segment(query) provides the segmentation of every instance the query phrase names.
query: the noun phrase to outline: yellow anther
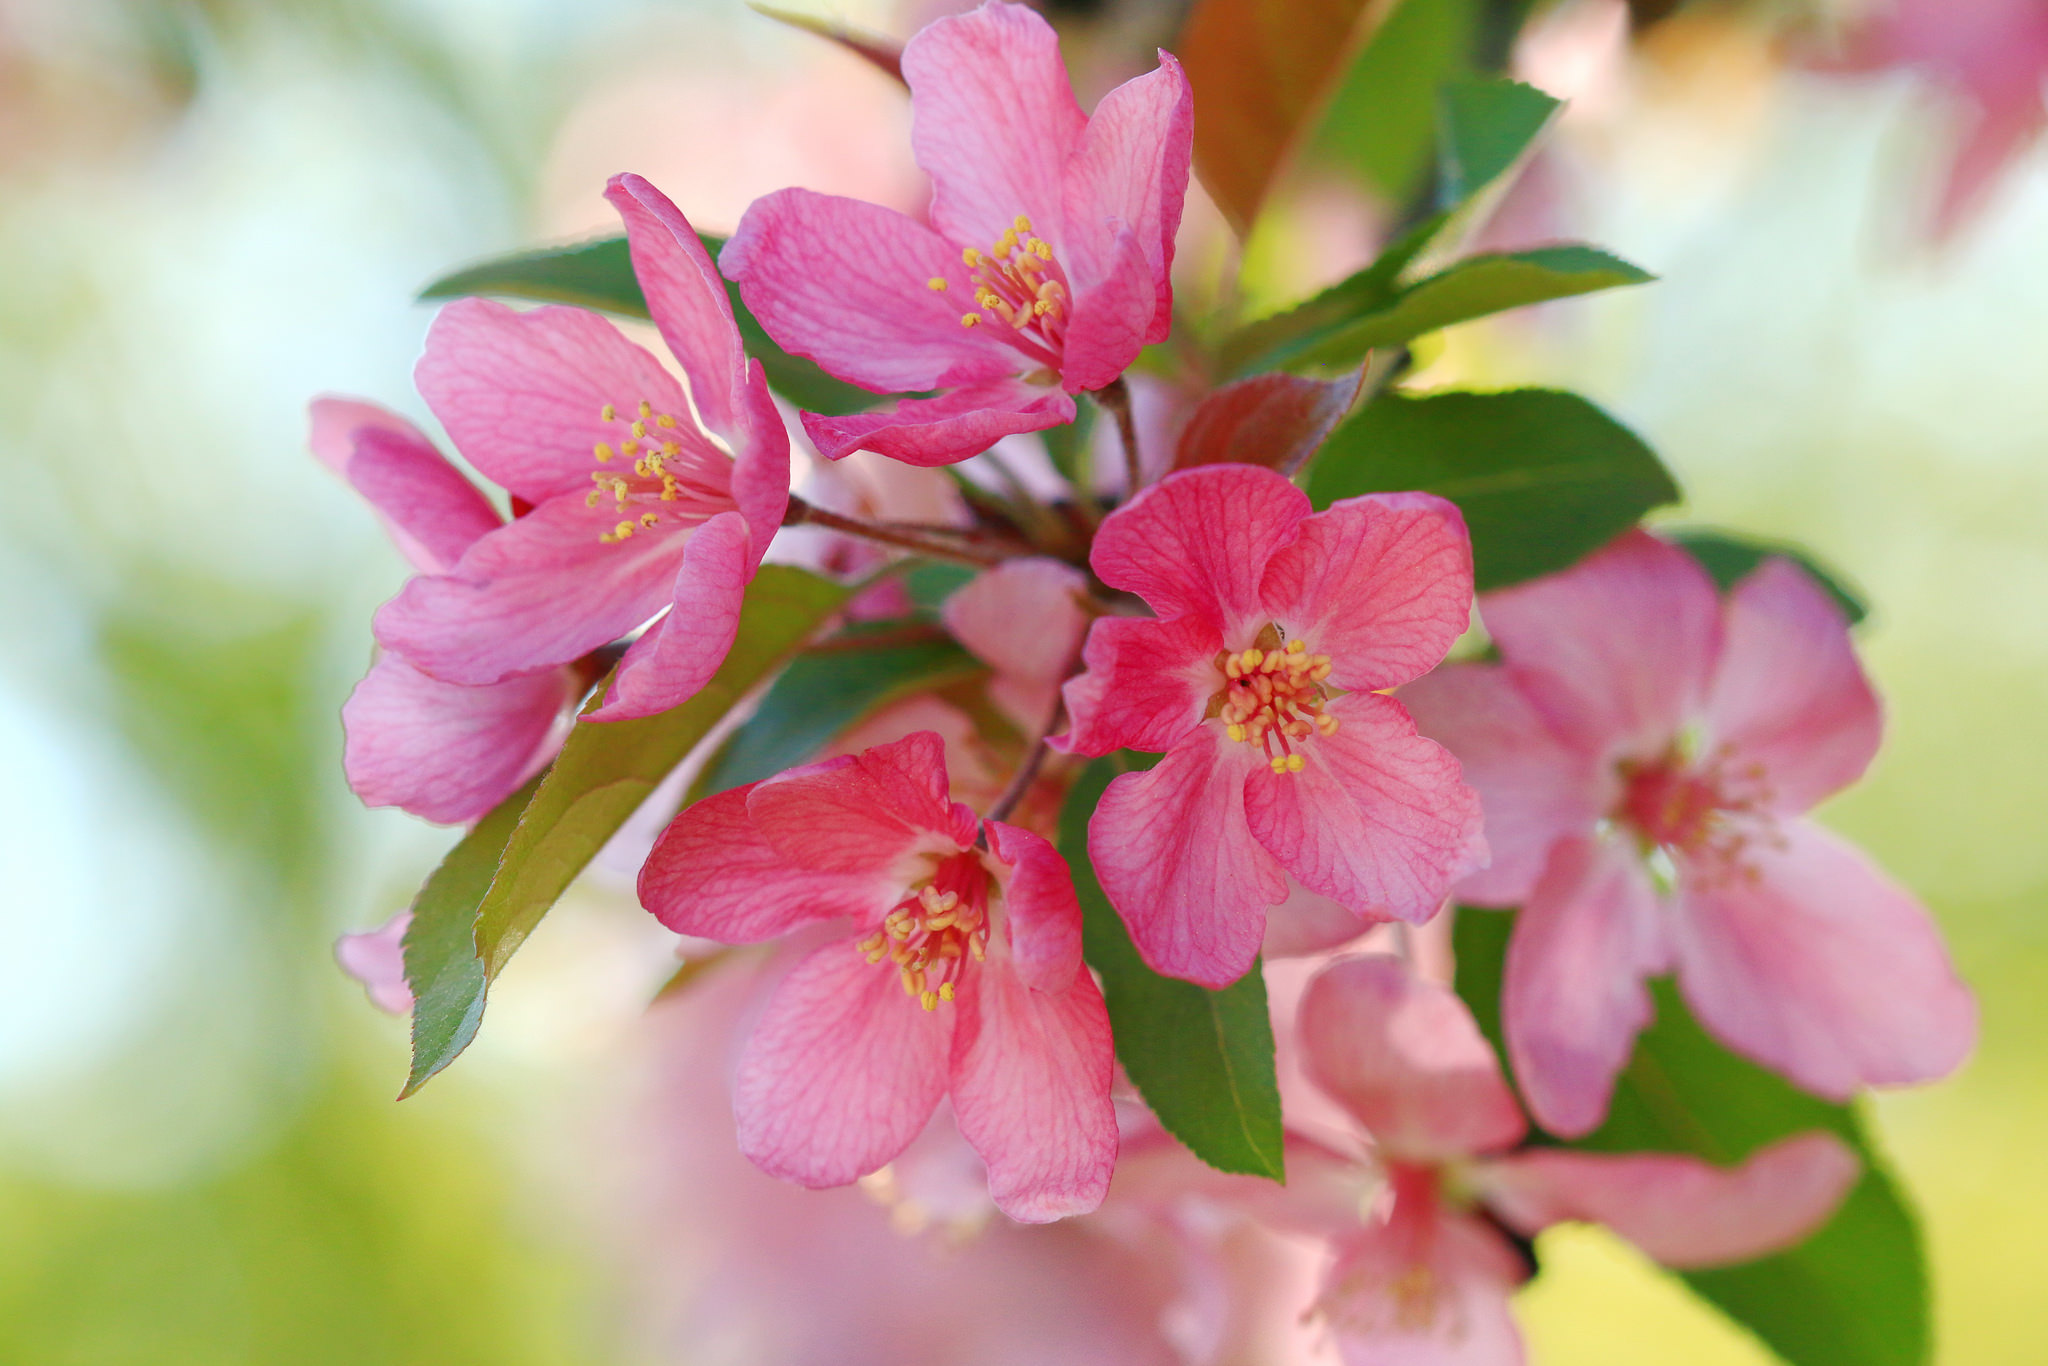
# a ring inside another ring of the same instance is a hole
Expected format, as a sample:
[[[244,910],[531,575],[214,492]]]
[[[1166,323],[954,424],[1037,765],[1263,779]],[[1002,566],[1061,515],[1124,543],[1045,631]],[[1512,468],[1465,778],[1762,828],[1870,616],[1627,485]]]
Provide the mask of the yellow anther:
[[[644,420],[652,415],[653,410],[650,402],[644,399],[639,402],[638,409],[640,418]]]
[[[1032,226],[1028,217],[1020,213],[1015,217],[1013,224],[1014,230],[1019,233],[1027,233],[1032,231]]]
[[[627,521],[620,521],[615,528],[615,534],[620,541],[629,538],[634,532],[634,525]]]
[[[960,321],[963,327],[974,327],[979,325],[981,319],[979,315],[974,313],[963,314]]]
[[[940,999],[939,994],[931,991],[923,991],[920,995],[920,1004],[925,1011],[935,1011]]]
[[[1276,774],[1284,774],[1287,770],[1289,756],[1282,755],[1273,757],[1270,762],[1271,770]]]
[[[657,416],[656,423],[660,428],[671,429],[677,425],[677,419],[672,414],[662,413]]]
[[[945,982],[939,988],[938,995],[941,1000],[952,1001],[955,997],[955,990],[953,982]]]
[[[1034,239],[1031,245],[1031,252],[1041,260],[1050,261],[1053,254],[1050,245],[1041,239]]]
[[[994,244],[991,254],[998,258],[1005,258],[1014,253],[1018,244],[1015,230],[1007,232]]]
[[[586,507],[591,508],[595,508],[598,504],[602,495],[602,489],[593,489],[588,494],[586,498]]]
[[[1232,723],[1226,727],[1228,738],[1235,742],[1243,742],[1246,738],[1246,729],[1242,724]]]
[[[641,515],[639,520],[641,527],[647,529],[652,529],[657,523],[659,519],[657,514],[651,512]]]
[[[672,441],[663,442],[661,451],[662,457],[673,458],[681,454],[681,448],[678,442]]]
[[[629,440],[621,443],[619,453],[629,457],[636,456],[640,447],[636,441]]]
[[[601,421],[610,422],[616,419],[617,411],[614,405],[606,402],[601,409]]]
[[[1338,718],[1323,713],[1315,718],[1315,726],[1321,734],[1326,737],[1333,735],[1340,728]]]
[[[1255,647],[1248,647],[1240,657],[1243,668],[1248,671],[1259,667],[1264,661],[1264,652]]]
[[[607,443],[598,443],[593,450],[594,457],[600,462],[608,462],[613,458],[615,453],[612,447]]]
[[[635,421],[631,426],[632,435],[636,438],[645,438],[647,435],[647,428],[644,420],[642,421]]]
[[[962,249],[962,262],[970,268],[978,268],[982,261],[982,253],[971,247]]]
[[[1301,773],[1305,766],[1305,759],[1300,753],[1286,755],[1285,770],[1290,773]]]
[[[1291,655],[1298,655],[1304,652],[1306,648],[1305,641],[1299,637],[1288,642],[1285,648],[1287,653]]]
[[[948,281],[943,277],[933,276],[927,282],[929,288],[934,291],[945,291],[948,287]]]
[[[1031,312],[1033,316],[1041,317],[1051,312],[1053,305],[1046,300],[1039,300],[1032,305]]]
[[[673,475],[663,474],[664,487],[660,496],[663,501],[676,501],[679,497],[679,486]]]

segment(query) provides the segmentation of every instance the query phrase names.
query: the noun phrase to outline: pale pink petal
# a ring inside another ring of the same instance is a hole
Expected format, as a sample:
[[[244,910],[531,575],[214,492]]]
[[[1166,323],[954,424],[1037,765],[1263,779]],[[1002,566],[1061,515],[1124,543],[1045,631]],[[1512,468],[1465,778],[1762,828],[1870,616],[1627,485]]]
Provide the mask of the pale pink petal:
[[[985,4],[976,11],[931,22],[905,45],[901,67],[912,92],[912,143],[916,162],[934,181],[931,223],[956,244],[987,248],[1023,213],[1040,233],[1057,230],[1062,206],[1062,174],[1087,122],[1074,96],[1055,32],[1038,14],[1019,4]]]
[[[1319,1304],[1345,1366],[1521,1366],[1526,1357],[1509,1305],[1510,1294],[1528,1277],[1528,1268],[1501,1234],[1466,1215],[1444,1214],[1424,1236],[1415,1237],[1402,1228],[1377,1223],[1341,1242]]]
[[[1740,778],[1750,765],[1760,765],[1769,808],[1782,813],[1798,814],[1859,778],[1878,749],[1883,729],[1879,703],[1857,660],[1842,611],[1811,577],[1785,559],[1771,559],[1736,586],[1726,602],[1724,642],[1707,703],[1707,718],[1713,744],[1727,747],[1726,766]]]
[[[321,395],[309,404],[309,450],[333,473],[345,476],[347,463],[354,453],[356,433],[368,429],[382,430],[432,450],[432,442],[408,419],[376,403],[334,395]]]
[[[880,411],[834,416],[805,412],[801,416],[806,432],[821,455],[837,460],[857,450],[869,450],[914,466],[928,467],[955,463],[986,451],[1003,437],[1062,425],[1074,419],[1074,401],[1061,391],[1006,376],[961,386],[929,399],[907,399]]]
[[[1122,84],[1103,98],[1090,119],[1064,177],[1065,228],[1062,244],[1071,268],[1085,280],[1110,273],[1103,264],[1113,251],[1118,226],[1133,230],[1149,264],[1155,308],[1143,338],[1147,344],[1164,340],[1171,327],[1171,270],[1176,234],[1184,203],[1191,161],[1193,114],[1192,94],[1180,64],[1172,55],[1161,50],[1158,69]]]
[[[1263,1177],[1222,1172],[1205,1164],[1145,1114],[1146,1127],[1125,1125],[1109,1200],[1112,1211],[1146,1208],[1171,1211],[1192,1197],[1209,1205],[1243,1213],[1270,1228],[1326,1241],[1356,1232],[1361,1211],[1380,1186],[1380,1174],[1372,1164],[1336,1150],[1289,1128],[1282,1136],[1286,1182],[1282,1184]]]
[[[445,572],[475,540],[498,526],[503,519],[486,497],[461,475],[423,434],[399,416],[366,402],[322,397],[311,405],[311,445],[319,459],[347,480],[377,511],[398,549],[414,567],[426,572]]]
[[[839,940],[813,951],[777,986],[739,1060],[733,1089],[740,1151],[768,1173],[815,1189],[846,1184],[884,1165],[916,1138],[946,1090],[955,1011],[926,1011],[903,990],[891,965],[870,965],[850,941]]]
[[[1140,595],[1161,617],[1199,614],[1232,637],[1249,626],[1254,631],[1267,620],[1260,588],[1267,561],[1296,535],[1297,526],[1312,510],[1306,495],[1278,473],[1248,466],[1217,465],[1170,474],[1104,520],[1091,551],[1091,565],[1107,585]],[[1226,637],[1225,646],[1239,648],[1239,641]]]
[[[1428,494],[1395,492],[1345,499],[1299,522],[1298,538],[1271,557],[1261,590],[1267,608],[1292,638],[1303,638],[1309,651],[1331,656],[1333,684],[1347,690],[1374,691],[1409,682],[1436,666],[1469,624],[1472,604],[1471,546],[1462,516],[1454,504]]]
[[[1068,751],[1097,757],[1124,747],[1163,753],[1200,723],[1209,700],[1224,682],[1213,661],[1224,643],[1215,626],[1204,617],[1191,615],[1167,620],[1101,617],[1092,624],[1084,649],[1085,672],[1063,687],[1071,726],[1060,745]]]
[[[765,371],[758,360],[749,364],[738,396],[737,429],[733,439],[735,448],[730,484],[732,500],[753,532],[749,569],[757,567],[785,517],[790,494],[790,444],[788,432],[768,386]]]
[[[1460,778],[1458,761],[1437,742],[1418,735],[1405,709],[1395,699],[1372,693],[1347,693],[1331,701],[1324,711],[1339,722],[1336,732],[1299,742],[1305,766],[1301,772],[1275,773],[1261,751],[1244,744],[1257,759],[1244,793],[1245,811],[1254,837],[1304,886],[1333,898],[1361,914],[1421,923],[1441,908],[1452,881],[1485,862],[1479,796]]]
[[[1087,593],[1087,576],[1071,565],[1044,556],[1008,560],[980,574],[946,600],[941,613],[946,627],[964,647],[1000,674],[1056,683],[1063,677],[1090,619],[1081,604]]]
[[[552,756],[562,737],[564,713],[580,692],[568,669],[556,668],[477,686],[446,683],[420,672],[397,655],[385,654],[358,685],[341,711],[345,734],[344,769],[352,791],[368,806],[397,806],[430,821],[451,825],[473,821],[492,809]]]
[[[1307,957],[1326,953],[1360,938],[1376,924],[1334,900],[1295,883],[1291,883],[1288,898],[1269,908],[1261,952],[1264,959]]]
[[[1021,1222],[1040,1223],[1094,1210],[1107,1192],[1118,1146],[1117,1124],[1109,1093],[1115,1070],[1109,1021],[1099,989],[1087,973],[1074,973],[1066,989],[1048,992],[1032,989],[1007,965],[992,956],[953,1005],[960,1012],[953,1043],[951,1097],[961,1133],[987,1163],[990,1194],[1005,1213]]]
[[[602,419],[606,403],[622,414],[634,414],[642,401],[687,421],[689,410],[680,384],[655,358],[598,315],[574,307],[548,306],[522,312],[492,300],[468,298],[446,305],[432,324],[414,376],[419,390],[461,454],[484,475],[529,503],[538,504],[558,495],[582,495],[589,487],[596,445],[620,441],[620,424]]]
[[[1218,989],[1231,983],[1252,967],[1263,933],[1265,908],[1285,898],[1287,884],[1280,864],[1251,837],[1244,810],[1244,783],[1253,760],[1249,746],[1222,743],[1213,727],[1198,727],[1150,770],[1124,774],[1111,781],[1089,823],[1089,854],[1107,896],[1124,921],[1141,956],[1156,971]]]
[[[1136,358],[1146,342],[1157,306],[1151,267],[1137,234],[1127,228],[1119,232],[1109,255],[1107,271],[1101,281],[1078,287],[1062,348],[1061,385],[1069,394],[1104,388],[1118,379]]]
[[[1019,354],[982,327],[963,327],[961,318],[975,303],[958,248],[931,230],[893,210],[860,201],[787,188],[753,201],[718,258],[721,271],[739,286],[748,308],[783,349],[811,358],[833,374],[881,393],[934,389],[1010,374],[1019,370]],[[931,279],[949,280],[949,289],[932,290]]]
[[[1482,597],[1481,614],[1510,669],[1563,738],[1581,749],[1641,758],[1658,757],[1702,705],[1718,649],[1721,606],[1713,583],[1691,555],[1640,531],[1631,531],[1570,570]]]
[[[737,512],[720,513],[688,535],[682,561],[674,580],[672,609],[636,641],[621,659],[603,706],[591,714],[591,720],[604,721],[653,715],[682,704],[704,687],[722,666],[736,636],[740,613],[752,562],[752,539],[745,519]]]
[[[1777,838],[1753,841],[1740,854],[1739,866],[1683,866],[1676,928],[1679,987],[1701,1023],[1724,1043],[1827,1099],[1846,1100],[1862,1085],[1919,1083],[1943,1077],[1960,1065],[1975,1043],[1977,1011],[1972,994],[1957,976],[1933,921],[1921,904],[1848,842],[1810,822],[1793,818],[1780,824]]]
[[[953,853],[975,844],[978,823],[972,812],[949,800],[943,741],[936,733],[922,731],[863,752],[792,770],[756,785],[749,801],[749,815],[763,835],[793,865],[822,871],[867,872],[888,869],[916,850]]]
[[[1641,859],[1624,835],[1604,838],[1572,837],[1559,842],[1516,922],[1507,954],[1502,1006],[1507,1048],[1519,1086],[1533,1116],[1550,1132],[1575,1138],[1596,1128],[1605,1116],[1616,1076],[1629,1059],[1635,1037],[1654,1015],[1644,979],[1668,968],[1671,954],[1662,910]]]
[[[1511,1147],[1524,1133],[1525,1123],[1506,1084],[1493,1051],[1462,1002],[1447,988],[1424,980],[1396,958],[1374,955],[1341,959],[1314,978],[1301,1002],[1299,1024],[1309,1075],[1368,1130],[1378,1149],[1397,1161],[1435,1163]]]
[[[1081,914],[1066,859],[1041,835],[993,819],[984,824],[991,854],[1006,867],[1001,874],[1010,959],[1021,982],[1033,991],[1056,992],[1066,989],[1082,971]]]
[[[363,986],[371,1002],[385,1012],[396,1015],[410,1015],[414,999],[405,978],[402,940],[412,920],[412,911],[406,910],[397,913],[376,930],[340,935],[335,942],[334,954],[339,967]]]
[[[1481,795],[1490,865],[1461,879],[1455,893],[1462,902],[1509,907],[1525,900],[1541,874],[1554,842],[1567,835],[1587,833],[1621,795],[1613,770],[1596,755],[1563,742],[1503,667],[1491,665],[1446,665],[1402,688],[1398,695],[1423,733],[1442,744],[1458,758],[1464,779]]]
[[[1525,1237],[1566,1220],[1603,1224],[1663,1265],[1684,1269],[1744,1262],[1793,1247],[1827,1220],[1857,1181],[1861,1163],[1847,1145],[1830,1133],[1815,1131],[1790,1137],[1759,1150],[1736,1168],[1717,1167],[1693,1157],[1671,1154],[1609,1154],[1537,1148],[1486,1164],[1476,1176],[1484,1203]]]
[[[740,391],[747,365],[724,284],[693,227],[669,199],[645,179],[630,173],[612,177],[604,195],[624,220],[635,275],[646,298],[650,314],[668,348],[684,372],[699,415],[709,429],[732,443],[740,425]]]

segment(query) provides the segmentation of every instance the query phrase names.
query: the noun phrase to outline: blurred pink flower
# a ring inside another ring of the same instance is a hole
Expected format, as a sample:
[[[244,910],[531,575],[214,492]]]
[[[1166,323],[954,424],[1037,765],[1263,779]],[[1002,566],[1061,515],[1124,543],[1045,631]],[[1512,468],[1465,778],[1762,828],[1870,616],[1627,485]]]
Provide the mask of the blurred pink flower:
[[[362,985],[373,1004],[394,1016],[411,1014],[413,997],[406,980],[403,959],[403,939],[412,919],[412,911],[406,910],[396,914],[376,930],[342,935],[336,941],[333,953],[342,970]]]
[[[801,768],[706,799],[681,813],[656,843],[639,880],[642,903],[676,932],[740,944],[775,938],[815,921],[851,920],[850,935],[812,951],[777,987],[742,1056],[735,1090],[740,1147],[767,1172],[814,1187],[842,1185],[874,1171],[902,1152],[949,1094],[962,1133],[988,1166],[990,1192],[999,1207],[1020,1221],[1041,1222],[1092,1209],[1101,1201],[1115,1159],[1116,1131],[1108,1094],[1113,1068],[1108,1020],[1099,991],[1081,963],[1080,912],[1063,858],[1041,836],[975,814],[950,798],[941,737],[922,731],[896,743]]]
[[[946,627],[963,646],[992,669],[989,697],[1026,736],[1038,736],[1050,721],[1060,688],[1089,621],[1081,602],[1087,591],[1086,576],[1070,565],[1049,558],[1027,557],[1009,560],[977,576],[947,599],[942,610]]]
[[[1613,1080],[1653,1011],[1644,979],[1673,969],[1692,1012],[1723,1042],[1823,1096],[1842,1101],[1861,1085],[1929,1080],[1957,1067],[1975,1040],[1975,1008],[1925,910],[1855,848],[1801,815],[1861,775],[1880,743],[1880,708],[1857,662],[1842,613],[1809,576],[1781,558],[1767,561],[1723,599],[1690,555],[1643,532],[1632,532],[1567,572],[1486,596],[1480,607],[1504,664],[1451,666],[1401,692],[1424,730],[1452,748],[1483,798],[1494,864],[1459,886],[1462,901],[1523,907],[1508,953],[1504,1002],[1508,1048],[1533,1113],[1550,1131],[1572,1136],[1592,1130],[1605,1114]]]
[[[1072,395],[1114,383],[1145,344],[1165,339],[1171,323],[1170,267],[1191,161],[1192,97],[1177,60],[1162,50],[1158,69],[1112,90],[1090,118],[1078,108],[1052,27],[1027,7],[993,0],[969,14],[938,20],[910,39],[902,64],[912,95],[914,151],[934,183],[930,227],[881,206],[794,188],[755,201],[719,260],[776,342],[840,377],[882,393],[941,390],[934,398],[904,400],[887,411],[836,417],[804,412],[803,425],[822,454],[833,459],[863,447],[916,465],[947,464],[976,455],[1006,435],[1058,426],[1076,415]]]
[[[1313,515],[1307,496],[1276,472],[1242,465],[1212,465],[1169,476],[1103,521],[1090,561],[1105,584],[1141,596],[1159,618],[1104,617],[1093,625],[1083,654],[1088,671],[1065,686],[1072,726],[1063,744],[1095,756],[1123,748],[1167,752],[1156,768],[1115,778],[1090,823],[1090,853],[1105,890],[1155,970],[1218,987],[1242,976],[1258,951],[1267,908],[1289,896],[1288,877],[1364,916],[1421,922],[1438,910],[1450,881],[1485,861],[1478,802],[1446,749],[1418,735],[1402,705],[1380,693],[1433,667],[1468,623],[1471,597],[1470,545],[1455,506],[1427,494],[1379,494],[1345,500]]]
[[[656,359],[595,314],[560,306],[521,312],[481,298],[457,301],[437,317],[417,372],[418,387],[464,456],[532,510],[473,542],[446,573],[417,578],[377,615],[377,638],[422,671],[450,683],[482,684],[573,659],[634,631],[669,608],[625,653],[597,719],[647,715],[679,704],[708,682],[732,644],[743,590],[781,521],[788,494],[788,439],[759,365],[745,358],[722,284],[690,225],[666,198],[637,175],[614,178],[606,194],[625,220],[635,270],[658,328],[688,381],[689,393]]]

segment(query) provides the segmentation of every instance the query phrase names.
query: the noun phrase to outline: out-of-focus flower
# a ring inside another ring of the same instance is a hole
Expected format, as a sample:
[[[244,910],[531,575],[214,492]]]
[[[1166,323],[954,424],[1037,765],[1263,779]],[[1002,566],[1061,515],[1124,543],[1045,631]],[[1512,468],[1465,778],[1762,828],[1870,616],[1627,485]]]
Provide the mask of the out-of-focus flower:
[[[1840,1101],[1864,1084],[1927,1081],[1957,1067],[1975,1040],[1975,1008],[1925,910],[1854,847],[1801,816],[1861,775],[1880,743],[1880,708],[1856,659],[1842,613],[1810,577],[1782,558],[1766,562],[1720,601],[1712,582],[1686,552],[1634,531],[1567,572],[1487,596],[1480,609],[1505,663],[1450,667],[1402,691],[1424,730],[1452,748],[1483,797],[1494,863],[1457,890],[1476,905],[1523,905],[1506,964],[1504,1007],[1508,1046],[1533,1114],[1554,1133],[1581,1135],[1601,1122],[1615,1077],[1652,1010],[1644,979],[1675,969],[1680,990],[1703,1025],[1725,1043],[1818,1094]]]
[[[1028,737],[1040,734],[1050,720],[1060,687],[1089,621],[1080,601],[1086,590],[1086,577],[1074,567],[1046,557],[1011,559],[983,573],[948,598],[943,608],[944,623],[958,641],[993,670],[989,697]]]
[[[405,976],[403,957],[403,940],[412,918],[412,911],[406,910],[397,913],[376,930],[342,935],[335,942],[334,955],[342,970],[362,985],[372,1003],[386,1012],[397,1015],[410,1015],[414,1001]]]
[[[377,615],[378,640],[419,669],[449,683],[482,684],[573,659],[628,634],[669,608],[625,653],[597,719],[647,715],[679,704],[706,683],[732,645],[743,591],[781,520],[788,494],[788,438],[759,367],[744,356],[726,294],[693,229],[668,200],[638,176],[615,177],[605,193],[625,220],[635,270],[658,328],[688,381],[689,393],[656,359],[595,314],[561,306],[520,312],[484,299],[458,300],[437,317],[417,372],[419,388],[462,454],[527,508],[509,524],[476,540],[447,573],[417,578]]]
[[[1012,1218],[1037,1223],[1092,1209],[1101,1201],[1114,1161],[1117,1133],[1108,1095],[1113,1069],[1109,1024],[1100,993],[1081,963],[1080,912],[1063,858],[1043,837],[996,820],[984,822],[950,797],[940,736],[925,731],[857,755],[833,759],[705,799],[681,813],[656,844],[639,880],[642,903],[677,932],[739,944],[776,938],[814,921],[851,920],[850,935],[813,950],[778,985],[741,1058],[735,1091],[740,1147],[766,1171],[814,1187],[842,1185],[881,1168],[918,1136],[942,1098],[950,1096],[961,1132],[988,1165],[991,1196]]]
[[[345,775],[356,794],[369,806],[395,805],[431,821],[457,824],[479,818],[552,758],[567,730],[568,712],[590,681],[573,666],[558,666],[477,685],[446,682],[423,673],[397,654],[384,653],[343,706]],[[422,574],[446,574],[472,545],[503,525],[497,511],[410,422],[373,404],[325,397],[311,404],[311,448],[322,461],[344,477],[376,510],[398,548]]]
[[[1274,471],[1222,464],[1173,474],[1103,521],[1090,561],[1103,582],[1142,597],[1158,619],[1106,617],[1093,624],[1084,652],[1088,672],[1066,685],[1070,750],[1097,756],[1123,748],[1167,752],[1156,768],[1115,778],[1090,823],[1090,853],[1105,890],[1155,970],[1218,987],[1239,978],[1257,955],[1267,908],[1289,896],[1288,877],[1364,916],[1420,922],[1436,912],[1451,881],[1484,861],[1479,802],[1447,750],[1418,734],[1404,707],[1381,693],[1435,666],[1468,623],[1472,583],[1469,539],[1455,506],[1428,494],[1378,494],[1345,500],[1313,515],[1306,495]]]
[[[917,465],[947,464],[978,454],[1004,436],[1061,425],[1076,415],[1072,395],[1116,382],[1144,344],[1165,339],[1171,324],[1170,269],[1191,159],[1192,97],[1177,60],[1161,51],[1159,69],[1116,88],[1089,117],[1078,108],[1052,27],[1027,7],[992,0],[970,14],[941,19],[910,39],[902,65],[912,92],[914,150],[934,184],[930,227],[878,205],[793,188],[756,200],[721,254],[720,264],[777,343],[876,393],[941,390],[881,412],[835,417],[805,412],[804,426],[822,454],[833,459],[862,447]]]

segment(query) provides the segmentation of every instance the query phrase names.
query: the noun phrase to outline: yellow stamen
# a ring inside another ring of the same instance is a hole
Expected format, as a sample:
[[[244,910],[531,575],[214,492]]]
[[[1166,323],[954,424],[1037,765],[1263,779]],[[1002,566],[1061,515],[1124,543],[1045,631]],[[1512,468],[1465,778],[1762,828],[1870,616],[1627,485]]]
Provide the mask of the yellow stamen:
[[[667,413],[657,415],[656,423],[660,428],[671,429],[677,425],[676,417]]]
[[[650,512],[641,516],[639,520],[642,528],[651,529],[656,525],[659,519],[657,514]]]
[[[647,435],[647,427],[645,421],[635,421],[631,426],[632,435],[636,438],[645,438]]]
[[[601,407],[601,420],[605,422],[610,422],[615,420],[617,415],[617,410],[613,404],[607,403]]]
[[[948,287],[948,281],[943,277],[934,276],[929,279],[927,283],[929,288],[934,291],[945,291]]]
[[[961,315],[961,325],[965,327],[974,327],[980,325],[981,319],[978,314],[970,313]]]
[[[652,416],[653,410],[650,402],[643,399],[638,406],[639,416],[643,420]]]
[[[608,462],[614,457],[615,453],[612,447],[607,443],[599,443],[594,447],[593,456],[600,462]]]

